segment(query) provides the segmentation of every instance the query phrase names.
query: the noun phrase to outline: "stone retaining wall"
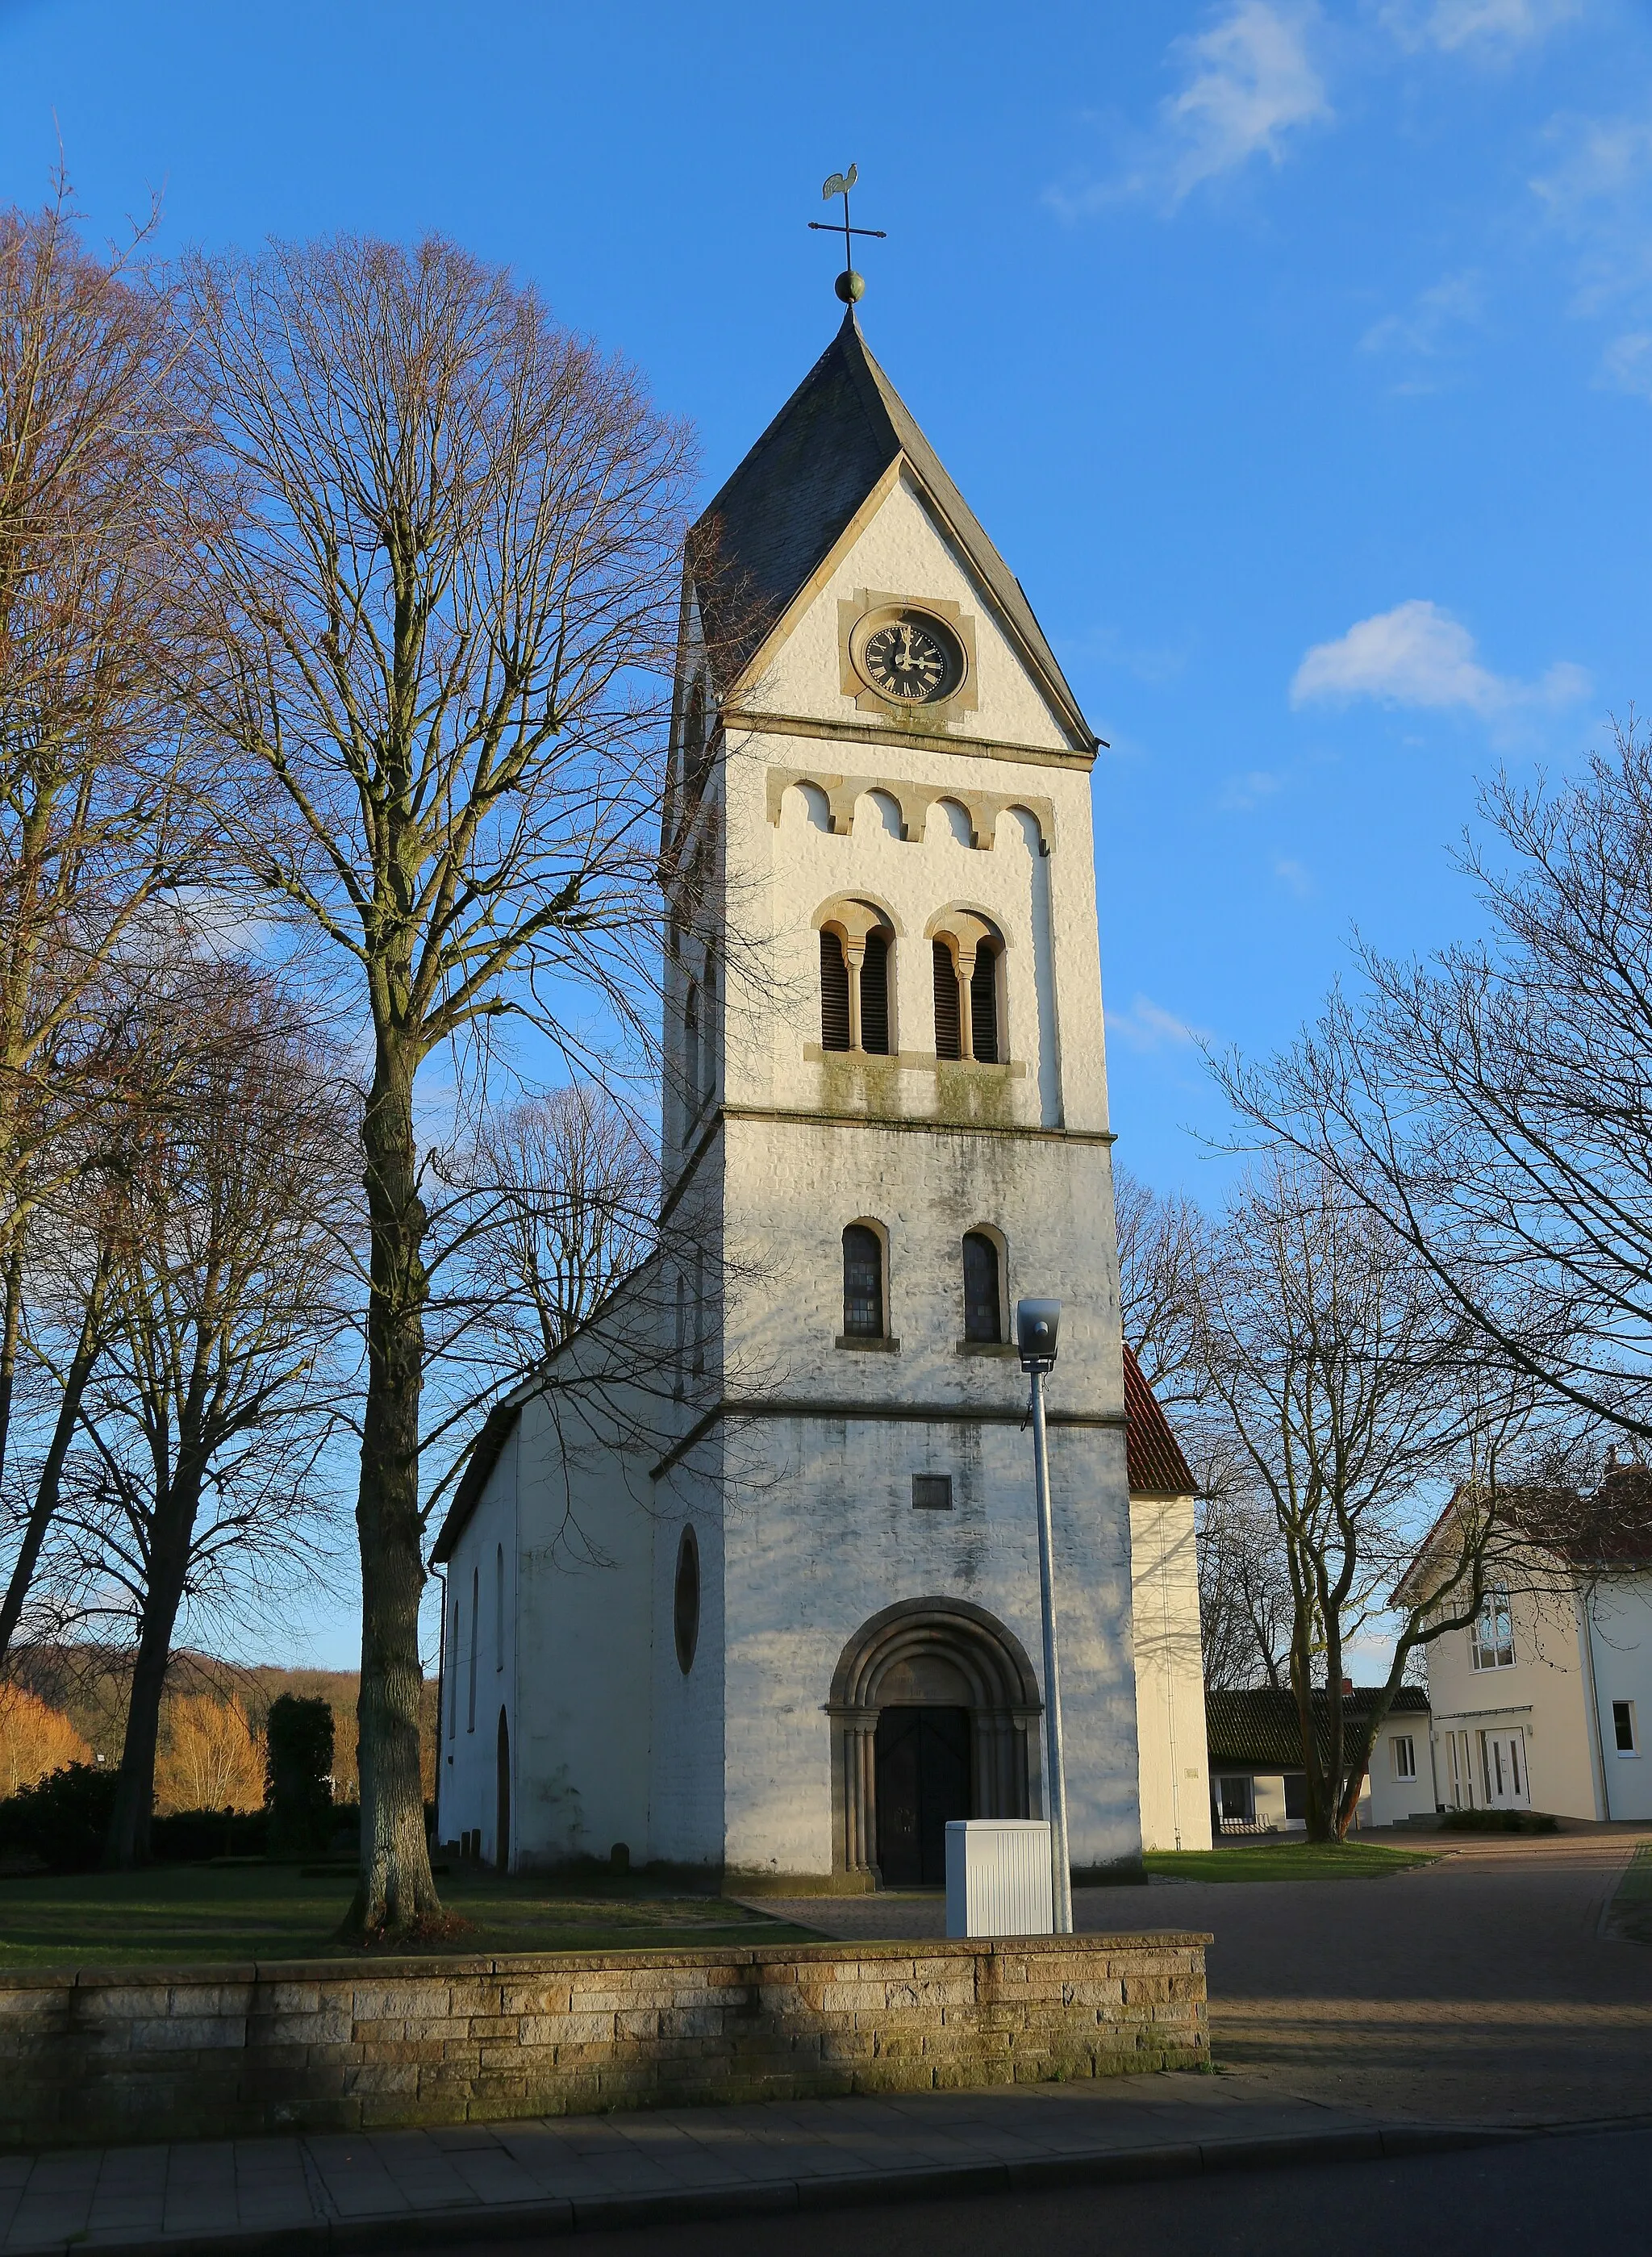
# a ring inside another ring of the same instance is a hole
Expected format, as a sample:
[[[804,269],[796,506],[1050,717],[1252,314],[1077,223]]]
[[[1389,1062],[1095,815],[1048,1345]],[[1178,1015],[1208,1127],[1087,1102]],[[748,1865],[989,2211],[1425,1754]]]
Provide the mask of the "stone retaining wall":
[[[1208,2064],[1204,1935],[1141,1934],[903,1944],[781,1944],[705,1951],[271,1963],[152,1971],[0,1972],[0,2144],[22,2147],[453,2123],[664,2104],[926,2090]]]

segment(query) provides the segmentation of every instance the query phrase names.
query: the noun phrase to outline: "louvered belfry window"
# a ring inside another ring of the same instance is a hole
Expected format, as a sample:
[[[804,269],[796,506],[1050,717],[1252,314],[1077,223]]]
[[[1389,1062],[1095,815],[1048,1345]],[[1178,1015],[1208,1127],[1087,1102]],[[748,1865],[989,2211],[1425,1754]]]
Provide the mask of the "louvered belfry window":
[[[937,1058],[956,1060],[962,1058],[958,978],[950,951],[943,941],[937,939],[933,943],[935,1044]]]
[[[844,1230],[844,1333],[848,1337],[882,1338],[885,1331],[883,1299],[882,1244],[876,1232],[864,1225],[851,1225]]]
[[[1001,1340],[1001,1310],[999,1249],[985,1233],[971,1232],[963,1239],[964,1298],[964,1339],[969,1342],[996,1343]]]
[[[995,952],[983,945],[978,951],[970,985],[972,1049],[973,1058],[981,1064],[996,1064],[999,1059],[996,962]]]
[[[824,1051],[844,1051],[850,1048],[850,1024],[848,971],[842,941],[837,934],[822,930],[820,934],[822,1046]]]
[[[862,1050],[874,1055],[888,1055],[890,1048],[888,993],[888,941],[886,934],[874,932],[867,936],[860,973],[860,1010]]]

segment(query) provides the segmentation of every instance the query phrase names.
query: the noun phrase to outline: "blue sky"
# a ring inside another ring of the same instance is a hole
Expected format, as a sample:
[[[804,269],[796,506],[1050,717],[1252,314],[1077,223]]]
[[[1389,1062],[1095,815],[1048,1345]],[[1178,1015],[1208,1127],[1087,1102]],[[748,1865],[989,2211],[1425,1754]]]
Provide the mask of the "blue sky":
[[[858,162],[858,218],[890,232],[865,251],[867,337],[1021,579],[1103,737],[1095,786],[1102,945],[1120,1157],[1151,1182],[1211,1191],[1224,1171],[1200,1141],[1223,1128],[1194,1037],[1259,1049],[1287,1038],[1344,963],[1350,930],[1408,951],[1471,930],[1476,907],[1446,856],[1495,763],[1564,769],[1652,684],[1646,643],[1652,462],[1652,21],[1633,0],[1117,0],[845,11],[766,7],[292,0],[281,8],[0,0],[0,197],[38,201],[61,139],[88,227],[104,234],[163,191],[166,247],[349,229],[401,236],[439,228],[537,282],[561,317],[628,355],[702,434],[709,486],[726,471],[824,344],[836,322],[830,240],[807,233],[826,173]]]

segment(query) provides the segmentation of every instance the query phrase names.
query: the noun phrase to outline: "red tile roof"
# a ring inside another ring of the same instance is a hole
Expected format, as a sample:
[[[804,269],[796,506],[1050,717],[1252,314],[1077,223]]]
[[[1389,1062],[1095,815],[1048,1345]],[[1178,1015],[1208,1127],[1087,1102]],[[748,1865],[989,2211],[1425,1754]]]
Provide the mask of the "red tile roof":
[[[1126,1426],[1127,1480],[1130,1496],[1193,1496],[1194,1481],[1181,1449],[1131,1348],[1126,1343],[1123,1351]]]

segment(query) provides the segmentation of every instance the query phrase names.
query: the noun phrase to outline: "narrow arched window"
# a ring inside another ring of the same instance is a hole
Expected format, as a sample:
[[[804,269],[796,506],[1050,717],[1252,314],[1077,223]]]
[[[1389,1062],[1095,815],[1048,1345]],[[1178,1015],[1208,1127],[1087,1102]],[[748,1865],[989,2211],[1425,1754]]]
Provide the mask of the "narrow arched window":
[[[844,1333],[846,1337],[883,1338],[885,1332],[882,1243],[877,1232],[864,1224],[848,1226],[843,1233],[844,1271]]]
[[[502,1545],[496,1546],[495,1616],[496,1673],[503,1671],[505,1664],[505,1565]]]
[[[448,1737],[450,1740],[455,1737],[458,1703],[458,1681],[460,1665],[460,1602],[455,1595],[451,1610],[450,1634],[448,1658]]]
[[[475,1730],[476,1714],[479,1600],[479,1568],[473,1568],[472,1603],[469,1627],[468,1688],[468,1715],[467,1730],[471,1731]]]
[[[701,1100],[701,1055],[699,997],[697,986],[691,982],[688,988],[684,1008],[684,1050],[683,1093],[686,1115],[690,1121],[698,1112]]]
[[[964,1236],[964,1339],[970,1342],[998,1343],[1002,1334],[999,1252],[993,1241],[984,1233],[971,1232]]]
[[[715,961],[708,950],[702,987],[703,1040],[701,1046],[700,1068],[703,1074],[703,1085],[696,1081],[695,1091],[696,1106],[702,1102],[710,1103],[716,1095],[716,1018],[717,973]]]
[[[949,945],[938,938],[933,942],[933,962],[935,1050],[938,1059],[957,1060],[963,1057],[958,975]]]
[[[846,1051],[850,1047],[850,1014],[848,968],[843,941],[837,933],[823,930],[820,933],[822,1048],[830,1051]]]
[[[696,673],[688,692],[683,720],[683,770],[690,791],[697,793],[702,785],[706,766],[706,696],[704,675]]]
[[[674,1638],[680,1669],[685,1676],[690,1672],[695,1656],[700,1624],[701,1581],[697,1540],[692,1525],[685,1525],[681,1536],[674,1590]]]
[[[888,935],[874,931],[867,936],[860,973],[860,1014],[862,1049],[873,1055],[887,1055],[890,1050],[889,963]]]
[[[997,952],[984,942],[978,949],[970,984],[970,1001],[973,1059],[980,1063],[996,1064],[999,1057],[998,1016]]]

